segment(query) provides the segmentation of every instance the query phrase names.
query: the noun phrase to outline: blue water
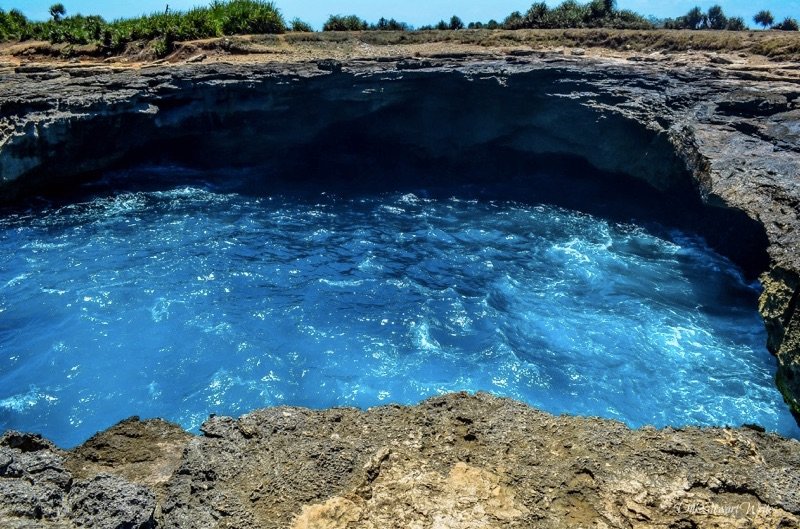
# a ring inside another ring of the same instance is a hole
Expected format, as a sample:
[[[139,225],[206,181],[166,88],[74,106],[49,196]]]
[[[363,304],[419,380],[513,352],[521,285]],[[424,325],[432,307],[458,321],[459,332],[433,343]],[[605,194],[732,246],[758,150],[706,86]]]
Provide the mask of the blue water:
[[[483,390],[519,399],[552,412],[612,417],[634,426],[757,424],[799,438],[798,428],[774,386],[775,361],[765,349],[766,335],[756,308],[757,285],[748,284],[733,265],[692,236],[625,225],[558,208],[505,201],[481,201],[398,193],[346,198],[333,195],[252,197],[191,187],[180,187],[167,191],[126,192],[35,212],[9,214],[0,220],[0,427],[41,432],[64,446],[73,446],[128,415],[160,416],[194,429],[211,413],[238,415],[259,407],[284,404],[318,407],[415,403],[428,396],[459,390]]]

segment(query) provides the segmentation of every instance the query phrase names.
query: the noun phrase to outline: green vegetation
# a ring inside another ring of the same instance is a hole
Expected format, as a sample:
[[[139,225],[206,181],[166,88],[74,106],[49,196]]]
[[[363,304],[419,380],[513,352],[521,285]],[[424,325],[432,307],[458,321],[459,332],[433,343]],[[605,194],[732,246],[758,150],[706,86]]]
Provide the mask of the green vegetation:
[[[399,22],[394,19],[390,19],[380,18],[378,23],[370,26],[370,29],[376,30],[387,31],[407,31],[411,29],[410,25],[404,22]]]
[[[780,23],[772,27],[776,30],[789,31],[796,31],[800,30],[800,27],[797,20],[789,17],[787,17]]]
[[[213,0],[210,5],[183,12],[167,10],[134,18],[109,21],[97,16],[69,15],[62,3],[51,5],[49,21],[30,21],[18,10],[0,11],[0,41],[48,41],[53,44],[46,53],[67,55],[74,54],[110,55],[148,51],[157,56],[164,56],[174,51],[176,42],[255,34],[277,34],[289,31],[300,34],[314,33],[313,27],[299,19],[286,23],[274,3],[264,0]],[[631,11],[617,9],[615,0],[590,0],[587,4],[575,0],[565,0],[559,6],[549,7],[543,0],[532,4],[526,12],[513,12],[502,21],[471,22],[467,25],[456,15],[433,26],[422,26],[415,32],[409,24],[390,18],[383,18],[371,24],[356,15],[331,15],[323,27],[324,32],[367,31],[377,40],[386,39],[385,32],[398,32],[401,42],[428,42],[441,38],[450,41],[456,38],[476,43],[501,42],[511,39],[506,36],[494,38],[491,30],[603,29],[608,30],[647,30],[657,28],[703,30],[746,30],[745,21],[739,17],[727,17],[718,4],[704,12],[697,6],[681,17],[661,21],[645,18]],[[760,11],[753,20],[765,28],[797,32],[798,24],[794,18],[788,18],[776,24],[770,11]],[[782,42],[775,41],[762,51],[769,56],[794,56],[795,51]],[[605,47],[612,47],[618,35],[601,38]],[[448,32],[438,37],[429,30],[442,30]],[[461,30],[466,27],[479,34],[473,36]],[[644,41],[653,39],[637,34],[636,39]],[[737,46],[735,42],[726,42],[725,49]],[[296,35],[301,39],[310,39],[313,35]]]
[[[292,32],[312,32],[314,31],[311,25],[297,18],[296,18],[291,21],[290,28]]]
[[[53,5],[49,8],[49,12],[54,22],[58,22],[66,15],[66,10],[63,4],[59,3]]]
[[[739,17],[728,18],[724,13],[722,7],[718,5],[714,5],[708,9],[705,13],[698,7],[694,7],[684,16],[673,19],[668,19],[663,22],[663,26],[667,29],[713,30],[741,31],[746,30],[746,25],[743,18]]]
[[[122,51],[129,42],[141,40],[154,42],[154,50],[157,55],[165,55],[171,51],[174,42],[240,34],[281,33],[287,29],[284,20],[273,3],[261,0],[234,0],[222,1],[216,0],[207,7],[196,8],[186,12],[165,12],[109,22],[97,16],[66,16],[66,10],[62,4],[55,4],[50,8],[51,20],[44,22],[29,21],[17,10],[6,12],[0,10],[0,40],[46,40],[52,43],[65,43],[79,45],[96,44],[113,53]]]
[[[363,31],[367,30],[374,31],[408,31],[412,29],[409,24],[392,19],[380,18],[378,22],[374,24],[369,24],[355,15],[344,16],[340,15],[331,15],[323,27],[323,31]]]
[[[593,0],[586,4],[581,4],[574,0],[567,0],[555,8],[549,8],[545,2],[534,3],[525,14],[517,11],[512,13],[504,20],[502,27],[508,29],[594,28],[639,29],[649,29],[654,26],[642,16],[628,10],[617,10],[614,0]]]
[[[331,15],[328,20],[323,26],[323,31],[362,31],[368,29],[368,23],[364,20],[360,19],[357,15],[341,16],[343,15]]]
[[[770,11],[766,10],[762,10],[755,15],[753,19],[755,23],[760,25],[765,29],[771,26],[774,22],[774,18]]]

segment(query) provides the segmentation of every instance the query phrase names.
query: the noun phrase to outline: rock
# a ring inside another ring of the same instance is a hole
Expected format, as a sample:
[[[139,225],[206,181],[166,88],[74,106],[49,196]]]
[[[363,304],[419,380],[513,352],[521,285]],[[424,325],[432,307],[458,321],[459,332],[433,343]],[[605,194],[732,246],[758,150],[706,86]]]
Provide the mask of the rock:
[[[339,61],[331,59],[326,60],[322,60],[316,62],[318,68],[323,71],[335,73],[342,71],[342,63]]]
[[[789,106],[788,101],[785,95],[763,91],[745,90],[738,90],[724,95],[722,99],[718,101],[717,106],[719,112],[747,117],[758,116],[767,116],[788,110]]]
[[[205,54],[198,54],[187,59],[185,62],[189,64],[203,62],[206,58],[207,60],[207,55]]]
[[[42,450],[53,449],[54,445],[49,441],[45,439],[39,434],[22,433],[17,431],[9,430],[0,437],[0,445],[25,452],[34,452]]]
[[[50,441],[43,440],[40,436],[8,431],[0,443],[0,527],[3,527],[4,517],[19,518],[33,520],[58,518],[64,498],[71,481],[71,476],[65,468],[63,457]],[[7,445],[6,441],[20,445],[13,448]],[[31,450],[31,440],[35,441],[36,450]]]
[[[102,474],[87,481],[77,481],[71,488],[67,500],[71,520],[78,526],[93,529],[147,529],[155,527],[154,513],[156,505],[154,493],[147,486],[132,484],[114,475]]]
[[[76,480],[69,491],[55,496],[62,504],[59,515],[50,510],[44,520],[64,527],[141,528],[255,527],[304,529],[317,527],[380,529],[402,523],[402,527],[429,527],[434,522],[451,528],[560,527],[702,527],[713,514],[715,527],[798,527],[800,516],[800,443],[750,429],[697,428],[632,430],[613,420],[550,415],[509,399],[461,393],[437,397],[411,407],[391,405],[363,411],[345,408],[323,410],[283,407],[256,410],[238,419],[219,417],[205,422],[213,436],[182,436],[181,457],[163,488],[154,489],[143,478],[132,482],[115,474],[124,462],[109,464],[102,472]],[[174,426],[163,421],[128,421],[96,436],[91,449],[81,446],[66,455],[76,466],[91,467],[97,461],[114,461],[120,446],[102,445],[101,439],[117,439],[124,433],[127,454],[141,453],[152,465],[170,454],[152,449],[153,440],[174,438]],[[18,503],[47,502],[47,491],[19,490]],[[18,527],[29,511],[14,515],[0,513],[0,527]]]
[[[574,56],[584,56],[586,53],[585,49],[581,48],[575,48],[571,50],[571,55]]]
[[[146,529],[154,526],[155,496],[150,487],[144,484],[133,484],[119,476],[95,475],[85,481],[75,480],[65,464],[66,453],[58,449],[50,442],[37,435],[8,432],[0,445],[0,527],[80,527],[110,529]],[[148,453],[143,442],[137,448],[137,452]]]

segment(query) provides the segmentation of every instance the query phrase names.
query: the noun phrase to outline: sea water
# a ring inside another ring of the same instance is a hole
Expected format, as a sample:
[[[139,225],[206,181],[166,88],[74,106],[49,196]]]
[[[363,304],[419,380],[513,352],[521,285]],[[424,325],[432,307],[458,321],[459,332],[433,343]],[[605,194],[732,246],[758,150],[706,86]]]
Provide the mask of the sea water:
[[[130,415],[163,417],[195,431],[210,413],[238,416],[256,408],[283,404],[313,407],[411,404],[433,395],[456,391],[484,391],[517,399],[551,412],[612,417],[633,426],[732,425],[755,423],[788,436],[800,437],[797,426],[774,385],[775,359],[767,352],[764,326],[756,308],[758,285],[745,281],[737,267],[690,234],[621,223],[551,206],[505,200],[479,200],[402,192],[374,193],[361,196],[271,194],[251,196],[199,186],[163,190],[105,193],[79,202],[5,214],[0,220],[0,428],[40,432],[67,448]]]

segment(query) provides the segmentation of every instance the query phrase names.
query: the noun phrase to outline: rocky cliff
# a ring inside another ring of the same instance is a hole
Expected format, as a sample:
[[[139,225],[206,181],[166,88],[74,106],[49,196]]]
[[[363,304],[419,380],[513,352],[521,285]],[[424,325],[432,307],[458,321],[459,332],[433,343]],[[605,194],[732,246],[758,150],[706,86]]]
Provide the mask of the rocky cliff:
[[[513,401],[484,395],[452,394],[411,407],[389,406],[363,411],[346,408],[318,411],[285,407],[255,411],[240,418],[213,417],[202,426],[202,436],[190,436],[174,425],[160,421],[127,420],[66,453],[38,437],[8,432],[0,440],[0,523],[1,527],[196,528],[364,528],[411,527],[476,528],[527,527],[555,528],[604,527],[724,528],[797,527],[800,522],[800,443],[748,429],[645,429],[634,431],[612,420],[548,415]]]
[[[0,68],[0,189],[5,203],[46,190],[71,188],[109,169],[156,155],[181,162],[265,164],[291,174],[303,156],[291,150],[326,138],[334,148],[342,138],[394,145],[403,156],[427,163],[447,155],[479,164],[484,153],[501,151],[538,162],[556,156],[579,160],[602,171],[638,177],[674,200],[697,198],[721,216],[707,235],[765,286],[760,305],[769,333],[769,347],[779,360],[778,386],[795,411],[800,411],[800,87],[795,65],[754,66],[739,58],[695,57],[690,61],[658,55],[605,58],[511,50],[480,55],[454,53],[296,62],[193,62],[150,66],[22,65]],[[164,422],[126,421],[68,453],[35,436],[7,432],[0,443],[0,524],[4,527],[440,527],[797,527],[800,514],[800,448],[799,443],[745,429],[629,430],[620,424],[596,419],[553,417],[507,400],[459,395],[436,399],[413,408],[389,407],[368,411],[279,409],[261,410],[238,419],[211,417],[198,438]],[[432,119],[434,109],[449,109]]]

